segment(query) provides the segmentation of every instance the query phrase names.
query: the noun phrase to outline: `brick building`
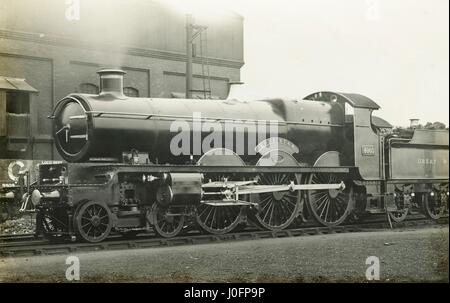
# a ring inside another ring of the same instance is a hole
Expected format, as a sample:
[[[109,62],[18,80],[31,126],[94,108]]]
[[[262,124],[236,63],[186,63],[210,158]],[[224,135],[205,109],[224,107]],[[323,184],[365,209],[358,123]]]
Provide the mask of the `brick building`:
[[[97,70],[106,67],[119,67],[127,72],[124,93],[128,95],[144,97],[173,97],[183,95],[185,91],[185,70],[186,52],[185,13],[161,1],[137,0],[1,0],[0,5],[0,159],[59,159],[51,135],[51,121],[47,117],[56,102],[71,92],[97,93],[99,88]],[[206,35],[209,76],[212,96],[227,97],[229,82],[240,80],[240,69],[243,64],[243,18],[232,12],[218,12],[209,16],[195,16],[195,22],[208,27]],[[202,72],[202,50],[197,42],[194,50],[193,89],[202,89],[203,80],[206,76]]]

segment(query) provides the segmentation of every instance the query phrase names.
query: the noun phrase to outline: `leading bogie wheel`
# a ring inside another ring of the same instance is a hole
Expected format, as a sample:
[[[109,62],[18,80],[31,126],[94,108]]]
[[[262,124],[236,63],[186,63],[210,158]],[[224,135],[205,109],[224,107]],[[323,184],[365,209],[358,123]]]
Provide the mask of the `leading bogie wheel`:
[[[169,238],[177,236],[182,230],[184,226],[185,221],[184,208],[164,207],[160,206],[158,203],[154,203],[151,210],[152,216],[153,226],[156,233],[160,236],[165,238]]]
[[[93,201],[89,201],[80,206],[74,218],[74,227],[80,237],[84,240],[88,242],[99,242],[103,240],[108,237],[111,231],[112,227],[112,217],[111,213],[109,209],[106,205]]]

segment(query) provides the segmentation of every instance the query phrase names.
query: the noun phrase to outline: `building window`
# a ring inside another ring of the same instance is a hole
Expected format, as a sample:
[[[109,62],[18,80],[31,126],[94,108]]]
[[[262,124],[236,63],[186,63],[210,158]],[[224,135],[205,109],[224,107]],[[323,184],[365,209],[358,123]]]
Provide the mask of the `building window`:
[[[79,87],[80,93],[89,94],[99,94],[99,88],[97,85],[90,83],[81,83]]]
[[[0,137],[5,136],[7,137],[6,146],[6,151],[12,151],[21,152],[26,151],[30,134],[30,97],[28,92],[14,91],[0,91]]]
[[[30,114],[29,94],[24,92],[6,92],[6,111],[7,113],[16,114]]]
[[[122,90],[124,91],[124,95],[128,96],[129,97],[139,97],[139,93],[138,89],[131,87],[126,87]]]

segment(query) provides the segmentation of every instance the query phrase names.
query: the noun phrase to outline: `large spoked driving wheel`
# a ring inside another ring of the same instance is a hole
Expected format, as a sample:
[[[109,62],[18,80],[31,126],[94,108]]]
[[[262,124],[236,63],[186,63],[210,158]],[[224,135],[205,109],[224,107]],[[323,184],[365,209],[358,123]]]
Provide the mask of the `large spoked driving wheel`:
[[[197,206],[197,215],[196,217],[198,225],[205,231],[212,234],[225,234],[235,229],[242,220],[243,212],[243,206],[238,205],[234,206],[215,205],[203,204]],[[206,176],[207,180],[212,182],[217,181],[223,181],[228,178],[224,175],[211,174]],[[222,199],[222,197],[218,195],[217,199]],[[211,199],[215,198],[213,195]]]
[[[234,230],[243,220],[244,216],[244,210],[245,206],[239,205],[217,205],[202,203],[196,208],[196,220],[201,229],[212,234],[224,234]],[[211,150],[204,154],[199,160],[197,164],[206,166],[210,165],[219,166],[244,166],[245,164],[239,156],[230,150],[220,148]],[[232,174],[215,174],[211,173],[204,176],[205,182],[209,182],[220,181],[220,182],[231,181],[235,178]],[[223,195],[212,195],[207,197],[211,201],[219,201],[223,199]]]
[[[344,190],[328,189],[330,190],[309,190],[307,197],[307,206],[310,213],[317,222],[324,226],[336,226],[344,222],[350,212],[351,208],[354,203],[353,187],[350,181],[345,183],[345,175],[341,175],[329,173],[318,173],[310,175],[309,184],[337,184],[344,180],[346,187]]]
[[[295,219],[298,213],[298,210],[300,206],[301,198],[299,192],[283,191],[282,192],[264,193],[253,195],[252,202],[258,203],[259,209],[255,215],[258,224],[267,229],[272,230],[280,230],[288,227]],[[294,174],[267,174],[265,175],[260,175],[258,185],[281,185],[290,184],[291,181],[298,184],[297,180]]]
[[[167,238],[174,237],[178,235],[184,227],[185,217],[183,213],[179,213],[184,209],[170,208],[166,207],[162,207],[155,203],[152,207],[152,213],[154,228],[155,232],[160,236]]]
[[[280,192],[270,192],[250,195],[253,202],[258,204],[257,212],[253,215],[257,224],[266,229],[273,230],[280,230],[286,228],[293,223],[295,219],[298,215],[301,207],[301,195],[300,191],[284,191]],[[290,166],[295,167],[299,165],[293,156],[286,152],[279,150],[274,150],[266,153],[260,158],[256,165],[259,166]],[[260,174],[258,177],[258,185],[288,185],[292,182],[299,184],[302,176],[289,173],[278,173],[276,174]]]
[[[448,198],[445,194],[441,194],[438,192],[433,191],[430,193],[424,193],[422,196],[422,210],[425,215],[434,220],[440,219],[443,215],[445,211],[446,207],[446,203],[448,203]]]
[[[112,222],[111,213],[108,207],[102,204],[93,201],[89,201],[82,205],[77,212],[74,225],[77,232],[85,241],[90,242],[99,242],[105,239],[110,233],[112,226]]]
[[[204,204],[197,207],[197,222],[202,229],[209,233],[216,234],[224,234],[233,230],[241,221],[242,210],[242,206],[217,206]]]

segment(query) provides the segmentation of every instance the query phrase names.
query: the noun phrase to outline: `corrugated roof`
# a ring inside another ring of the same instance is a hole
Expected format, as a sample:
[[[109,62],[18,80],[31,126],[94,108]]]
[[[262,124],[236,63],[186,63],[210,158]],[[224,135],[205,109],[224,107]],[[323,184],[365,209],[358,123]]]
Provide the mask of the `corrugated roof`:
[[[15,78],[0,76],[0,90],[15,91],[29,92],[38,93],[38,91],[26,82],[25,79]]]

